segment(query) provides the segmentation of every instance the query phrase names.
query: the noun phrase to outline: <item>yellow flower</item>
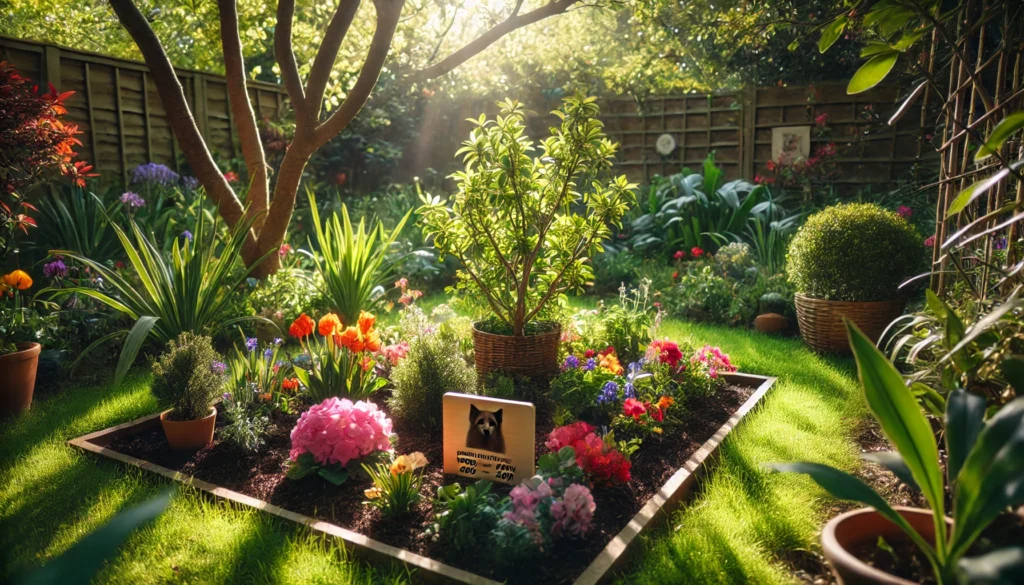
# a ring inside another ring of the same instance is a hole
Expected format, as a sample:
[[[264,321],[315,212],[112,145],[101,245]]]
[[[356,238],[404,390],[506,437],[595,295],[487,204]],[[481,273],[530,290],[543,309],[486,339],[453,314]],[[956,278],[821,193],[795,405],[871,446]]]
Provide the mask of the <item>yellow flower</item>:
[[[428,462],[425,456],[420,452],[416,452],[408,455],[402,455],[395,459],[390,468],[391,474],[396,476],[405,473],[410,473],[420,468],[425,466]]]
[[[381,489],[377,487],[372,487],[364,490],[364,495],[367,499],[372,500],[381,498],[384,495]]]
[[[32,286],[33,282],[30,276],[22,270],[18,269],[13,271],[8,274],[3,276],[3,281],[5,285],[18,290],[26,290]]]
[[[617,357],[613,354],[606,354],[608,355],[601,356],[599,362],[600,367],[605,369],[615,375],[621,375],[624,371]]]

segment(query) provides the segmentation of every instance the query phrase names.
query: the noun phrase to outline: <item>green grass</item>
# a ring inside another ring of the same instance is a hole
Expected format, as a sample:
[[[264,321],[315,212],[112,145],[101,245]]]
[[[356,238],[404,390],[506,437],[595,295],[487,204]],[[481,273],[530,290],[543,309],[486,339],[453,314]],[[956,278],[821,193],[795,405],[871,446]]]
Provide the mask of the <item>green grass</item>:
[[[720,345],[744,371],[781,377],[765,403],[725,442],[720,466],[710,476],[700,497],[662,532],[649,539],[642,555],[622,581],[644,583],[793,583],[780,559],[790,550],[814,547],[825,494],[801,476],[765,474],[762,463],[800,458],[830,463],[847,469],[856,465],[855,429],[864,414],[852,377],[852,363],[818,358],[797,341],[768,338],[750,332],[667,321],[661,333],[673,338]],[[153,496],[169,483],[150,474],[80,452],[64,444],[67,439],[156,411],[146,375],[134,374],[119,390],[101,386],[76,387],[55,395],[39,396],[30,412],[0,426],[0,581],[55,557],[120,510]],[[96,582],[116,584],[177,583],[404,583],[418,580],[394,567],[371,567],[347,559],[341,549],[310,531],[250,509],[209,500],[188,488],[178,486],[167,513],[129,538],[118,557],[106,565]]]

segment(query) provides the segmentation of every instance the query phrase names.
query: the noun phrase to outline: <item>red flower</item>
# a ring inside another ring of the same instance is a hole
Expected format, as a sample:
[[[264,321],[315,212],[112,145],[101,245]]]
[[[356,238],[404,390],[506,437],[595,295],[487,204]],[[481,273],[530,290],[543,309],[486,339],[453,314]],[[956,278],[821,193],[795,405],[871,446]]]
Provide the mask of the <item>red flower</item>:
[[[592,349],[586,349],[584,353],[584,357],[590,359],[588,358],[593,358],[595,355],[595,351]]]
[[[678,271],[674,271],[672,275],[672,277],[673,281],[679,279],[679,273]]]
[[[704,251],[699,247],[694,246],[691,250],[691,254],[695,257],[699,257],[703,255]]]
[[[303,313],[290,325],[289,330],[290,335],[299,339],[309,336],[313,333],[315,325],[314,321],[307,314]]]
[[[289,245],[291,244],[283,243],[279,249],[279,256],[284,257],[292,252],[292,247]]]
[[[773,161],[769,160],[766,164],[766,168],[770,171],[774,171],[776,169],[776,165],[775,161]]]
[[[284,379],[282,382],[282,389],[291,391],[298,389],[299,385],[299,380],[293,377],[293,378]]]
[[[347,181],[347,172],[340,172],[335,175],[334,182],[335,185],[340,186],[344,185]]]
[[[678,346],[678,344],[666,339],[664,340],[656,340],[651,342],[650,347],[657,352],[658,360],[662,363],[668,364],[674,369],[683,357],[682,353]]]
[[[681,260],[686,257],[685,256],[685,252],[682,250],[680,250],[676,252],[673,256],[676,261]]]
[[[608,346],[608,347],[598,353],[599,356],[616,355],[616,351],[614,347],[610,346]]]
[[[645,402],[644,405],[647,410],[650,414],[651,418],[657,422],[662,422],[664,417],[664,412],[659,408],[652,408],[650,404]]]
[[[828,113],[824,113],[814,118],[815,125],[819,127],[824,127],[827,122],[828,118]]]
[[[639,420],[640,417],[648,411],[644,404],[634,398],[627,398],[623,404],[623,411],[626,416],[631,416],[635,420]]]
[[[573,446],[576,442],[581,440],[589,434],[594,432],[594,427],[583,421],[579,421],[574,423],[555,428],[549,434],[545,444],[548,449],[553,452],[557,452],[567,446]]]
[[[224,178],[227,182],[232,183],[237,182],[239,179],[238,174],[233,171],[229,171],[224,173]]]

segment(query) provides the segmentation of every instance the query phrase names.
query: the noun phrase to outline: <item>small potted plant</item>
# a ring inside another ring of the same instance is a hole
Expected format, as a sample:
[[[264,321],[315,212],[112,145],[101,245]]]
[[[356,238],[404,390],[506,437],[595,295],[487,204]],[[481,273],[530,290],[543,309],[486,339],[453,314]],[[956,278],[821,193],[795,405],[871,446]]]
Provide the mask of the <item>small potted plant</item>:
[[[842,318],[851,319],[872,341],[876,341],[888,324],[902,313],[905,300],[899,290],[901,284],[923,266],[925,256],[923,240],[915,228],[902,216],[873,204],[839,204],[825,209],[809,217],[791,242],[787,256],[787,275],[796,289],[795,302],[802,337],[814,350],[826,352],[849,352],[849,347]]]
[[[223,365],[213,347],[210,337],[184,332],[168,344],[168,349],[154,364],[152,390],[161,405],[169,408],[160,414],[160,421],[170,447],[173,451],[184,451],[197,450],[212,442],[217,412],[214,403],[224,384]]]
[[[39,317],[32,308],[33,300],[26,292],[33,284],[31,277],[23,270],[15,270],[0,278],[0,381],[0,415],[16,414],[29,408],[33,397],[41,345],[33,340],[34,326]]]
[[[603,251],[602,242],[610,236],[609,224],[619,226],[622,217],[635,201],[634,186],[622,175],[608,182],[598,179],[611,165],[617,147],[603,134],[596,97],[569,97],[554,114],[563,121],[539,146],[525,136],[525,108],[517,101],[502,102],[500,115],[491,121],[482,115],[459,153],[464,155],[465,169],[453,175],[459,189],[449,202],[425,196],[418,212],[425,236],[431,239],[442,256],[454,256],[461,264],[455,288],[469,300],[486,304],[492,317],[474,324],[473,333],[476,367],[481,380],[496,370],[531,376],[549,376],[556,372],[560,325],[551,319],[551,309],[566,290],[577,289],[594,278],[588,258]]]
[[[932,577],[940,585],[974,582],[999,583],[1017,582],[1008,571],[1020,572],[1024,549],[976,550],[980,535],[1000,515],[1024,503],[1024,396],[1011,401],[985,421],[986,400],[961,388],[949,393],[944,414],[945,472],[933,429],[898,370],[854,324],[846,323],[866,403],[896,451],[869,454],[864,457],[889,469],[903,482],[922,493],[930,509],[894,507],[863,481],[845,472],[821,464],[805,462],[772,465],[776,470],[806,474],[834,497],[870,506],[841,514],[830,521],[821,534],[824,553],[840,583],[908,585],[915,582],[880,570],[872,561],[884,557],[903,570],[911,568],[910,552],[915,548],[927,559],[918,578]],[[973,559],[966,558],[968,552],[983,555]]]
[[[761,296],[759,300],[760,311],[754,322],[754,326],[757,331],[762,333],[773,334],[782,332],[789,328],[789,320],[785,315],[788,304],[786,300],[781,294],[772,292]]]

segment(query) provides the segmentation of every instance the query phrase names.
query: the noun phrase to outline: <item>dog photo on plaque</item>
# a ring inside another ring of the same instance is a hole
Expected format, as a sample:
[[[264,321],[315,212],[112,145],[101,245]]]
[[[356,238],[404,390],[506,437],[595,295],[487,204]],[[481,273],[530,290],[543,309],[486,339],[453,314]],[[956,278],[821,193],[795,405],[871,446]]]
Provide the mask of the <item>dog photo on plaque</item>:
[[[531,403],[454,393],[446,393],[443,398],[443,432],[444,472],[476,479],[483,479],[515,485],[533,476],[535,467],[535,406]]]

